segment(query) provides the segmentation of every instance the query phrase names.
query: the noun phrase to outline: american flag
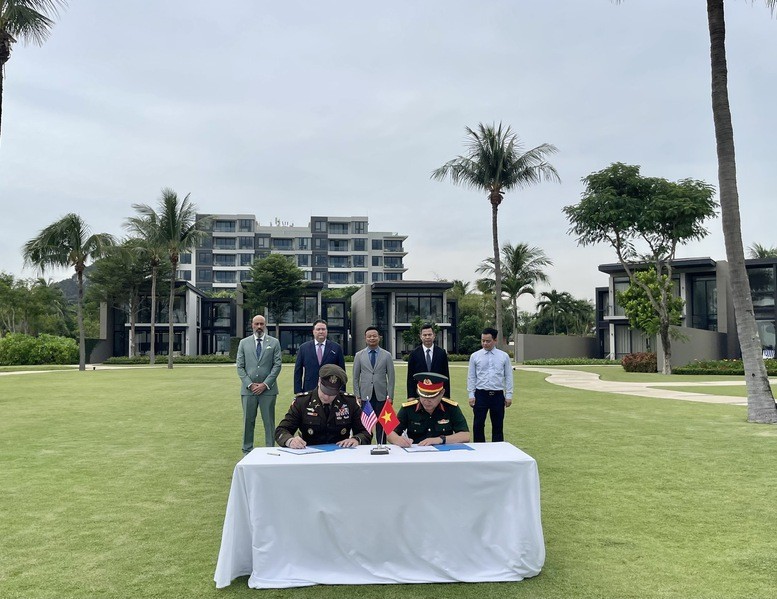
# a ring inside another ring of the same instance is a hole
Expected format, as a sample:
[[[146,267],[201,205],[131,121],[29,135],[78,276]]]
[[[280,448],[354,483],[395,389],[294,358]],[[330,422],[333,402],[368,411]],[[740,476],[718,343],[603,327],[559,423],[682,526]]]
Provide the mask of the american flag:
[[[362,407],[361,421],[366,430],[371,433],[377,422],[377,417],[369,401],[364,401],[361,407]]]

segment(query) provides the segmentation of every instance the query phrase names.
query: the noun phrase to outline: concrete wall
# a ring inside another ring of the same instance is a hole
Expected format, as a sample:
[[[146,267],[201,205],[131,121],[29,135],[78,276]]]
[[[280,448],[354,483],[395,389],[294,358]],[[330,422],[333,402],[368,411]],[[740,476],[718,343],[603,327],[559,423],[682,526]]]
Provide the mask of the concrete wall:
[[[582,337],[558,335],[545,335],[519,334],[515,342],[517,361],[521,362],[537,359],[579,357],[596,358],[598,350],[598,343],[596,337]]]
[[[372,308],[371,285],[363,285],[360,289],[351,296],[351,322],[352,342],[351,353],[354,355],[359,350],[364,348],[366,344],[364,338],[364,329],[368,326],[372,324]],[[386,344],[390,342],[390,339],[384,339],[382,346],[387,349]]]
[[[683,327],[673,327],[683,335],[686,339],[671,339],[671,347],[672,351],[671,362],[672,367],[684,366],[695,360],[718,360],[728,358],[728,334],[719,332]],[[660,373],[663,369],[663,353],[660,338],[657,338],[656,344],[657,350],[657,368]]]

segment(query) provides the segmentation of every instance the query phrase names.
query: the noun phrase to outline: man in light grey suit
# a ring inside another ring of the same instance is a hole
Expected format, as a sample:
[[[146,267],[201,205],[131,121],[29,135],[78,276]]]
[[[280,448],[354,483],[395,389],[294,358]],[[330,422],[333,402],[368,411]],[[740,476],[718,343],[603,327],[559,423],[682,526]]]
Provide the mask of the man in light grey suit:
[[[243,339],[239,344],[236,363],[238,375],[241,381],[241,396],[243,411],[244,428],[242,449],[244,454],[248,454],[254,447],[254,432],[257,413],[257,408],[260,410],[265,432],[265,445],[270,447],[274,445],[275,418],[275,406],[278,393],[277,381],[282,365],[280,344],[277,339],[266,334],[265,329],[266,323],[263,315],[255,315],[252,320],[253,334]]]
[[[395,373],[393,360],[391,354],[379,346],[380,336],[376,327],[370,326],[365,331],[366,347],[355,354],[353,365],[353,376],[354,394],[361,405],[362,401],[369,401],[376,415],[379,415],[386,401],[393,403],[395,380]],[[381,425],[376,424],[376,439],[379,445],[385,443],[385,434]]]

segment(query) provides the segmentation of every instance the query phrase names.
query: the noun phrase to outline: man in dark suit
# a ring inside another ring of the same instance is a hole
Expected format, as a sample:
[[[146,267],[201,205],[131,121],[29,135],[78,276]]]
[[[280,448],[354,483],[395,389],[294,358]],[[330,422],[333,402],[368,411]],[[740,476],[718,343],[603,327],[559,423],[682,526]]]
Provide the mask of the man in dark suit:
[[[444,397],[451,398],[449,367],[447,352],[434,344],[435,336],[433,325],[429,323],[424,323],[421,328],[420,338],[422,343],[410,353],[408,361],[407,376],[407,396],[409,400],[417,397],[417,382],[413,376],[420,372],[431,372],[443,375],[446,378],[444,382]]]
[[[334,364],[345,370],[345,362],[342,347],[338,344],[327,339],[328,332],[326,320],[318,320],[314,322],[313,333],[314,339],[304,343],[298,348],[294,370],[294,394],[311,391],[317,387],[320,367],[326,364]]]

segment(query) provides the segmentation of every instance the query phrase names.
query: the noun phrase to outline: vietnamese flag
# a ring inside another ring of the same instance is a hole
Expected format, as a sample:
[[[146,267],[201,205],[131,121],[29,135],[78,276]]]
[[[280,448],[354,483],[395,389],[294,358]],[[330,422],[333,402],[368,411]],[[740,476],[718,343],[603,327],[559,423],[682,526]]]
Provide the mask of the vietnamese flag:
[[[390,434],[399,424],[397,416],[390,401],[386,401],[382,409],[378,419],[386,435]]]

